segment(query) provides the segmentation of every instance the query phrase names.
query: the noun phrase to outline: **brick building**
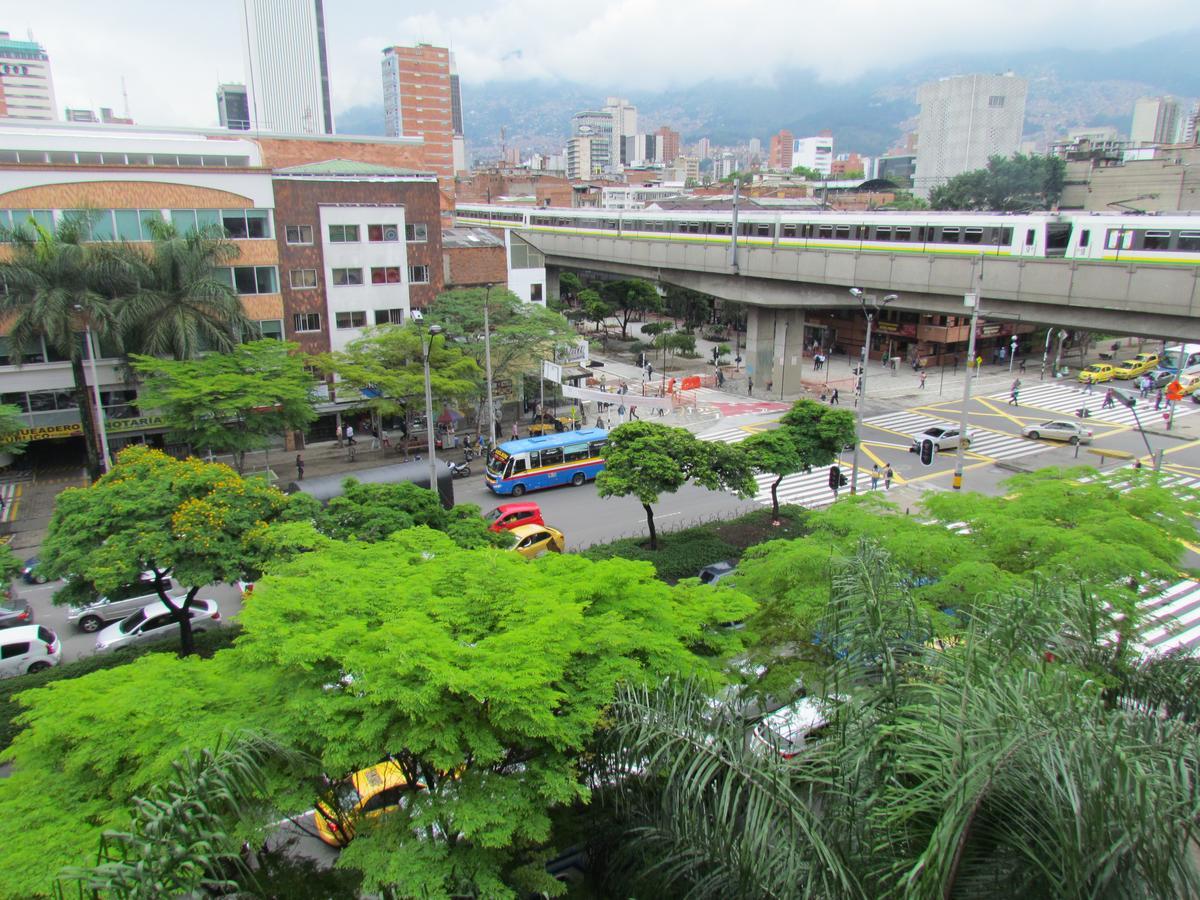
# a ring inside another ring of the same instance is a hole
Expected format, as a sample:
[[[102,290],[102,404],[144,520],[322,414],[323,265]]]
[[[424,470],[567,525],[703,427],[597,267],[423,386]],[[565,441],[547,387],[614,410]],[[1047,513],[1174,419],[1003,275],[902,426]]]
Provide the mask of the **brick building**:
[[[792,161],[794,140],[792,133],[787,130],[782,130],[770,139],[768,162],[768,167],[773,170],[780,171],[790,171],[793,167]]]
[[[447,49],[426,44],[411,47],[395,46],[383,50],[382,71],[386,133],[391,137],[419,136],[425,144],[424,166],[442,176],[450,176],[466,168],[461,102],[458,77],[454,70],[452,55]]]
[[[455,227],[442,230],[443,279],[447,289],[482,286],[490,284],[506,284],[508,280],[508,268],[504,238],[482,228]]]

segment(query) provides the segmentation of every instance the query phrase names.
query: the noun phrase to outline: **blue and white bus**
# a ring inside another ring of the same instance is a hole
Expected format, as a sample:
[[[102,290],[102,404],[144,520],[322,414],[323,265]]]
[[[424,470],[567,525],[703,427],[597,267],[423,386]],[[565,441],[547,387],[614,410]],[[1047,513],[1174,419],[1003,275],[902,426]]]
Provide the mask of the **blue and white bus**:
[[[521,496],[528,491],[568,484],[579,485],[594,478],[605,466],[601,453],[609,435],[605,429],[589,428],[505,442],[492,451],[487,462],[485,477],[488,486],[495,494]]]

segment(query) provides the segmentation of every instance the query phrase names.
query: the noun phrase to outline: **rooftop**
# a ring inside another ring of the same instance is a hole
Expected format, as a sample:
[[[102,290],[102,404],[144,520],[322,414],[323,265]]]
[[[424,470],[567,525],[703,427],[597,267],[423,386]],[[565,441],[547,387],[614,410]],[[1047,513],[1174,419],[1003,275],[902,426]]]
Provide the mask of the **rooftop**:
[[[460,227],[442,229],[442,248],[468,248],[492,246],[497,247],[503,247],[504,243],[503,239],[482,228]]]
[[[275,169],[273,174],[294,177],[397,177],[430,179],[437,178],[433,173],[414,170],[396,168],[360,161],[339,158]]]

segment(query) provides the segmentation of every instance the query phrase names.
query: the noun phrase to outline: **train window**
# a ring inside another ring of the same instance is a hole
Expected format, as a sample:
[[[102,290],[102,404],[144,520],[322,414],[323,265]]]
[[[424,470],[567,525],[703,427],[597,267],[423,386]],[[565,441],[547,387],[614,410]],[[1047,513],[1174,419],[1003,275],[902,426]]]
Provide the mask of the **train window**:
[[[1200,232],[1194,231],[1183,231],[1179,233],[1177,249],[1182,252],[1200,252]]]
[[[717,222],[719,223],[711,223],[711,233],[721,235],[725,235],[730,234],[732,229],[730,224]]]
[[[909,226],[898,226],[895,230],[894,239],[897,241],[911,241],[912,237],[912,228]]]
[[[860,225],[855,227],[855,235],[858,240],[864,240],[868,238],[869,234],[869,226]]]
[[[617,230],[618,226],[617,220],[606,219],[602,220],[601,227],[607,230]]]
[[[1036,239],[1036,230],[1031,228],[1026,230],[1025,245],[1029,247],[1034,246]]]
[[[1105,245],[1106,249],[1118,249],[1124,231],[1109,229],[1106,235]]]
[[[770,224],[759,224],[756,226],[756,232],[759,237],[770,237],[772,233]]]
[[[1165,250],[1169,249],[1170,239],[1170,231],[1145,231],[1141,233],[1143,250]]]
[[[1078,245],[1080,249],[1088,247],[1090,238],[1090,230],[1085,229],[1081,230]]]
[[[1004,245],[1011,245],[1014,232],[1012,227],[1006,227],[1001,229],[1000,243]]]
[[[892,229],[889,227],[877,227],[875,230],[874,240],[879,241],[890,241],[892,238]]]
[[[829,225],[817,225],[818,237],[823,238],[833,238],[833,226]]]
[[[797,226],[793,224],[786,224],[782,226],[782,237],[787,238],[797,238]]]
[[[835,227],[835,235],[837,239],[844,240],[848,240],[850,237],[850,225],[839,225]]]
[[[981,244],[983,237],[983,229],[979,228],[965,228],[963,243],[970,244]]]
[[[941,230],[941,243],[959,243],[959,229],[955,227],[954,228],[944,227]]]

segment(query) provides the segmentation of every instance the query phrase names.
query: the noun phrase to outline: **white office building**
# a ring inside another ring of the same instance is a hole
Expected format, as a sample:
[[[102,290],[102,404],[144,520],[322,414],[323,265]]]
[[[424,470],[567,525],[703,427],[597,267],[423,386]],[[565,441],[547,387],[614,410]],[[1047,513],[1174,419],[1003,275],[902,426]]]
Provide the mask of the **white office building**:
[[[793,149],[792,162],[793,167],[803,166],[814,170],[827,177],[831,174],[834,157],[833,149],[834,145],[832,134],[825,133],[821,135],[796,139],[793,142]]]
[[[1009,72],[1001,75],[981,74],[949,77],[921,85],[918,94],[920,108],[914,192],[926,198],[931,190],[957,175],[985,167],[992,155],[1008,156],[1018,151],[1022,137],[1028,81]]]
[[[291,134],[332,134],[334,130],[323,16],[322,0],[243,0],[244,46],[247,93],[253,129]]]
[[[615,97],[607,97],[603,112],[609,113],[612,123],[612,134],[614,142],[621,137],[629,137],[637,134],[637,108],[631,104],[627,99]]]
[[[1135,102],[1130,133],[1131,142],[1135,144],[1169,144],[1178,142],[1185,123],[1178,101],[1172,97],[1142,97]]]
[[[41,44],[31,41],[12,40],[8,31],[0,31],[0,117],[41,120],[59,120],[48,55]]]

